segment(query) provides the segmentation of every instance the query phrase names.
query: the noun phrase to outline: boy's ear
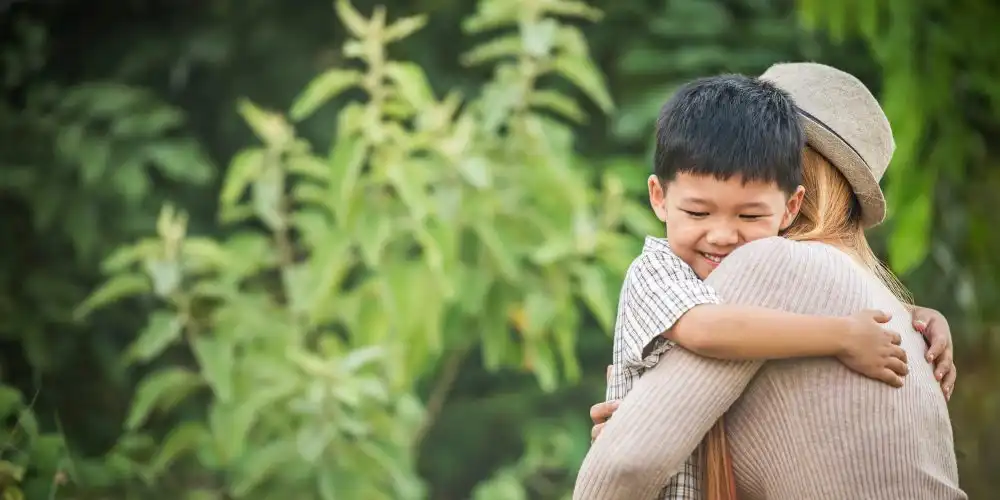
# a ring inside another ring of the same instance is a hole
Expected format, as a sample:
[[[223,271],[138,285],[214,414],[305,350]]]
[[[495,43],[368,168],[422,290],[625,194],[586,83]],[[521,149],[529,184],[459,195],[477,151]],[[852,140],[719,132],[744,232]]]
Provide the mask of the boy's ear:
[[[786,203],[786,210],[781,222],[780,230],[783,231],[787,229],[795,220],[801,209],[805,191],[804,187],[800,185],[796,189],[794,193],[789,197]]]
[[[649,201],[652,208],[657,217],[661,222],[665,222],[666,218],[665,197],[665,187],[657,176],[654,174],[648,177],[647,183],[648,187]]]

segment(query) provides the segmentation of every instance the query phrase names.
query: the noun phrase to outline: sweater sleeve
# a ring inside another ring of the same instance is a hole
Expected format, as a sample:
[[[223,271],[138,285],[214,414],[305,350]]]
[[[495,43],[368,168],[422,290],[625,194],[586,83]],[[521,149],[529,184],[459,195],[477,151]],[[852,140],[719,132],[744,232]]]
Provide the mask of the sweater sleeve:
[[[678,346],[666,353],[659,363],[638,381],[590,449],[579,471],[574,492],[574,499],[653,499],[671,475],[677,472],[711,427],[737,399],[762,365],[761,361],[727,361],[700,357]],[[726,303],[758,306],[807,314],[823,287],[823,276],[835,270],[845,271],[843,259],[833,262],[831,252],[816,252],[816,245],[798,243],[775,237],[748,243],[727,257],[708,279]]]

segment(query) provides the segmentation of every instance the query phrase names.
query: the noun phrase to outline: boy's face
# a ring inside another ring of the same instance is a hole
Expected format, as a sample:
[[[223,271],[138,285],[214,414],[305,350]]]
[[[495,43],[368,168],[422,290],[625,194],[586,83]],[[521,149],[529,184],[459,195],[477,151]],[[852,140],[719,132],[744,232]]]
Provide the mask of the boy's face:
[[[802,185],[790,197],[774,183],[751,182],[744,184],[741,177],[733,177],[724,181],[712,177],[681,173],[664,186],[656,175],[649,176],[648,185],[650,202],[658,218],[665,223],[668,237],[672,250],[693,268],[700,278],[705,279],[729,253],[747,242],[776,235],[791,224],[799,210],[804,192]]]

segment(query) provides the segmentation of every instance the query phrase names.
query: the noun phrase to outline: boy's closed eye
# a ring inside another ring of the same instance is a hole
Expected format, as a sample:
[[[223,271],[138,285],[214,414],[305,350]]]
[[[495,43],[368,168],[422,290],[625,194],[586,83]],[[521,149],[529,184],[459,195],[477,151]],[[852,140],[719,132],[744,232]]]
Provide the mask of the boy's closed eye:
[[[683,209],[680,210],[684,212],[691,217],[696,218],[703,218],[708,216],[710,214],[707,212],[698,211],[694,211]]]
[[[769,216],[769,214],[741,214],[739,217],[744,220],[755,221],[755,220],[759,220],[765,218]]]

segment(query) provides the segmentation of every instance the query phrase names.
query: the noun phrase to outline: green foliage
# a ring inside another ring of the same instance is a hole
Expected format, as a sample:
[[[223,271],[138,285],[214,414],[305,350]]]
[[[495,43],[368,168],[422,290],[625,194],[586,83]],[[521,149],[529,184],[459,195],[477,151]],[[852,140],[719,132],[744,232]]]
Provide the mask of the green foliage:
[[[220,475],[216,490],[238,498],[263,498],[292,490],[298,498],[420,498],[424,490],[413,464],[414,450],[435,415],[425,411],[417,392],[419,382],[433,377],[443,355],[479,348],[488,368],[514,367],[534,374],[543,389],[552,391],[560,380],[579,377],[575,346],[583,302],[606,331],[611,328],[616,277],[636,247],[635,238],[618,231],[626,201],[618,180],[610,176],[598,183],[575,169],[571,128],[558,118],[579,118],[579,107],[571,95],[535,87],[549,73],[567,78],[604,110],[612,103],[578,28],[560,22],[558,16],[596,17],[593,10],[575,2],[524,0],[518,4],[486,0],[464,26],[469,32],[512,27],[517,29],[469,51],[468,63],[494,62],[494,78],[470,101],[453,92],[439,99],[418,65],[392,59],[385,48],[423,26],[421,16],[390,22],[381,7],[367,19],[345,1],[336,2],[338,16],[353,36],[343,44],[343,55],[360,63],[326,71],[309,84],[292,106],[291,117],[302,120],[335,95],[356,86],[366,98],[343,105],[329,155],[318,156],[286,117],[243,100],[238,110],[262,144],[237,153],[220,188],[220,219],[233,230],[225,240],[188,236],[186,215],[166,205],[157,224],[157,236],[116,250],[103,264],[109,278],[78,310],[79,317],[135,294],[152,294],[162,305],[125,353],[125,362],[158,365],[140,382],[125,426],[129,433],[145,434],[153,417],[173,422],[138,472],[152,484],[172,484],[190,462]],[[188,353],[185,365],[156,363],[178,350]],[[191,401],[208,397],[208,410],[191,412]],[[519,40],[499,51],[496,40]]]
[[[995,9],[976,1],[943,8],[927,2],[824,3],[782,0],[595,1],[594,7],[558,0],[472,3],[455,0],[384,0],[395,21],[369,3],[335,4],[343,26],[331,29],[329,0],[227,2],[214,0],[186,6],[143,1],[88,3],[85,31],[73,4],[17,3],[1,18],[6,98],[0,111],[4,256],[0,261],[3,349],[0,377],[31,397],[39,436],[66,436],[59,458],[6,452],[0,459],[26,466],[21,487],[26,498],[230,498],[238,488],[247,497],[319,497],[336,486],[341,497],[413,494],[434,499],[564,497],[588,443],[587,407],[602,397],[610,346],[608,323],[621,272],[639,249],[639,235],[662,231],[642,202],[653,116],[677,82],[726,70],[757,73],[779,60],[819,60],[854,73],[885,99],[901,150],[919,145],[909,172],[887,182],[895,220],[872,236],[878,251],[890,240],[894,263],[922,303],[945,311],[957,336],[960,376],[952,407],[963,482],[973,498],[988,496],[997,459],[995,362],[998,240],[990,225],[999,180],[988,133],[995,129]]]

